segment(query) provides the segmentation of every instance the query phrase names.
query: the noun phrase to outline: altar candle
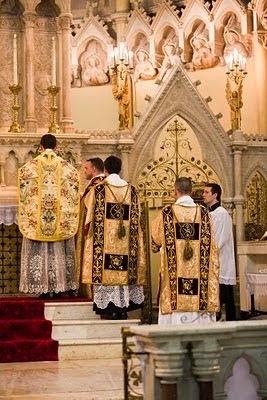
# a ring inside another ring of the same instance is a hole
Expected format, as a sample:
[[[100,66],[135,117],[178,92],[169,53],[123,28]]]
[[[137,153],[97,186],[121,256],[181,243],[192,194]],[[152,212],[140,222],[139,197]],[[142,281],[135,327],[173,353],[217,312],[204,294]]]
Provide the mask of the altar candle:
[[[52,86],[56,86],[56,50],[55,37],[52,37]]]
[[[17,59],[17,36],[18,35],[14,34],[13,39],[13,84],[16,85],[18,84],[18,80]]]

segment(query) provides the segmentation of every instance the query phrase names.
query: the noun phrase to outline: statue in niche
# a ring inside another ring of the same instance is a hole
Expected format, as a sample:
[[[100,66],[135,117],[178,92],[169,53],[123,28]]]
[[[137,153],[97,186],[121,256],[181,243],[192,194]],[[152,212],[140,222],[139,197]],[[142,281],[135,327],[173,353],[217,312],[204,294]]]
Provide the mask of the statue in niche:
[[[82,80],[84,85],[87,86],[94,86],[103,85],[109,82],[109,77],[102,67],[101,64],[99,57],[94,54],[91,55],[85,59],[84,68],[82,71]]]
[[[81,78],[81,82],[82,86],[94,86],[103,85],[109,82],[110,78],[109,79],[108,71],[106,63],[106,53],[102,46],[100,42],[94,39],[89,41],[85,52],[82,53],[80,58]]]
[[[241,36],[237,30],[237,25],[236,16],[233,14],[229,19],[229,20],[227,24],[224,29],[224,34],[223,34],[225,42],[225,45],[223,53],[224,59],[232,53],[236,49],[240,55],[246,58],[248,58],[249,54],[248,50],[244,44],[241,39]]]
[[[243,105],[242,98],[242,81],[237,85],[236,90],[232,90],[231,87],[230,83],[228,78],[226,86],[226,98],[229,105],[230,106],[231,114],[230,119],[231,117],[231,128],[233,131],[236,130],[240,130],[241,128],[241,109]]]
[[[163,46],[162,49],[163,49],[164,57],[161,67],[159,77],[160,80],[162,80],[167,71],[171,69],[178,61],[179,60],[179,56],[177,53],[177,44],[171,40],[167,40]]]
[[[206,28],[204,23],[201,23],[195,31],[193,35],[190,40],[190,44],[193,50],[193,53],[191,62],[186,64],[186,67],[192,71],[211,68],[217,65],[219,61],[219,57],[213,55],[212,52],[211,46],[208,40],[208,32]]]
[[[149,53],[145,50],[146,49],[141,48],[136,51],[135,57],[136,56],[137,63],[135,68],[134,75],[135,81],[142,80],[149,80],[157,78],[158,72],[157,68],[154,68],[150,59]]]

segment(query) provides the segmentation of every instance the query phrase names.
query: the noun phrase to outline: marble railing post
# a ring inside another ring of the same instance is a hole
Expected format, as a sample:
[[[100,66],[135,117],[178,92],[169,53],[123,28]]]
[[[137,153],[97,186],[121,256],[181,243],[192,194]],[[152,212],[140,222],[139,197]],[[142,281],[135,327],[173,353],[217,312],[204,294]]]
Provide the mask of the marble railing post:
[[[183,376],[183,363],[184,357],[187,352],[187,350],[181,348],[181,349],[173,354],[157,354],[154,359],[155,369],[155,376],[160,379],[161,391],[161,400],[178,400],[177,389],[177,379]]]
[[[236,210],[236,239],[238,243],[244,240],[244,209],[243,211],[245,201],[244,197],[242,193],[242,151],[245,150],[247,143],[245,139],[242,131],[233,131],[233,140],[231,145],[234,159],[234,187],[235,189],[234,202]]]
[[[62,42],[61,51],[62,55],[58,59],[62,58],[60,71],[64,71],[64,75],[60,73],[61,81],[61,95],[62,103],[61,107],[62,113],[60,124],[61,130],[65,133],[73,133],[73,121],[71,117],[71,102],[70,98],[71,80],[71,75],[70,52],[70,33],[71,29],[70,29],[72,14],[68,13],[62,13],[59,17],[59,23],[62,31],[61,36],[61,44]]]
[[[25,43],[26,49],[25,54],[26,82],[25,87],[26,93],[23,93],[25,101],[25,119],[24,123],[26,132],[37,132],[37,120],[35,116],[35,92],[34,85],[35,81],[34,70],[34,51],[35,53],[34,44],[34,33],[36,17],[36,13],[33,11],[29,12],[24,12],[23,17],[24,22],[25,26]]]
[[[192,371],[196,378],[198,382],[200,395],[199,396],[199,400],[213,400],[213,381],[215,377],[220,371],[219,363],[220,351],[220,347],[216,339],[209,338],[208,340],[204,340],[200,342],[194,342],[192,350],[193,358],[193,362]]]

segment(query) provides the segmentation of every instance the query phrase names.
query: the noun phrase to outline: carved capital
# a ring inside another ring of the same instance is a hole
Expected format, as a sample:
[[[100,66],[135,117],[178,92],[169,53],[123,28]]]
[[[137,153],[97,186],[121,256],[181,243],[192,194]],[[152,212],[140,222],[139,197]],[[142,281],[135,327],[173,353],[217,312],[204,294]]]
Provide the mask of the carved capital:
[[[128,144],[129,145],[124,144],[126,145],[118,145],[118,151],[119,149],[121,153],[130,153],[132,149],[132,145]]]
[[[198,382],[208,382],[213,381],[214,377],[220,372],[219,360],[221,348],[218,342],[211,337],[199,343],[194,343],[192,351],[193,355],[193,364],[192,371],[194,375],[196,375]]]
[[[30,12],[24,12],[23,15],[23,19],[26,28],[35,28],[36,20],[37,20],[37,16],[36,12],[32,11]]]
[[[70,26],[72,22],[72,14],[66,13],[62,14],[61,13],[59,17],[58,18],[58,23],[61,30],[70,30]]]
[[[235,144],[231,145],[231,146],[233,154],[242,153],[245,149],[246,151],[247,146],[246,145],[238,144]]]
[[[244,208],[246,207],[244,207],[245,205],[245,200],[243,196],[241,195],[236,195],[233,200],[236,207],[241,206]]]
[[[170,383],[175,383],[178,377],[183,377],[183,363],[185,355],[188,351],[184,349],[180,349],[173,354],[157,354],[154,359],[155,365],[155,376],[161,378]]]
[[[233,212],[234,206],[233,199],[231,198],[226,198],[228,199],[223,199],[222,204],[223,202],[223,207],[227,210],[229,214],[232,214]]]
[[[118,24],[125,23],[127,22],[128,14],[129,13],[116,13],[111,16],[111,17],[114,22],[114,23]]]

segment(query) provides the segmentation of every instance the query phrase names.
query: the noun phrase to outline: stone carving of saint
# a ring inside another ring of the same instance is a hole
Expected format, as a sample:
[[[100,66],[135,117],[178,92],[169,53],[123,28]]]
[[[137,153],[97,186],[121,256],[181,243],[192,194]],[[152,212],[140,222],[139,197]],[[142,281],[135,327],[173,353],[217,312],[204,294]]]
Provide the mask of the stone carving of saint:
[[[167,71],[173,67],[178,61],[179,58],[177,54],[176,49],[177,47],[175,43],[170,41],[167,41],[163,46],[162,48],[164,53],[164,57],[160,71],[159,78],[161,80],[162,80]]]
[[[135,81],[142,80],[148,80],[155,79],[158,74],[158,69],[154,68],[149,58],[149,55],[147,51],[143,49],[139,49],[138,51],[137,49],[136,55],[137,63],[135,68],[134,75]]]
[[[84,85],[87,86],[94,86],[103,85],[109,82],[109,77],[108,75],[101,66],[101,64],[100,60],[96,55],[92,54],[92,55],[87,58],[86,57],[84,68],[82,72],[82,80]]]
[[[224,35],[225,45],[223,53],[224,59],[232,53],[236,49],[241,56],[247,58],[248,58],[249,54],[249,53],[246,47],[243,42],[242,43],[241,37],[237,30],[235,29],[237,24],[236,22],[236,18],[234,15],[230,17],[228,22],[224,29]]]
[[[219,60],[219,57],[213,55],[211,47],[208,41],[208,33],[206,32],[205,25],[201,24],[196,30],[190,40],[190,43],[193,50],[193,53],[191,62],[187,64],[187,68],[191,70],[195,70],[206,69],[211,68],[218,64]]]

